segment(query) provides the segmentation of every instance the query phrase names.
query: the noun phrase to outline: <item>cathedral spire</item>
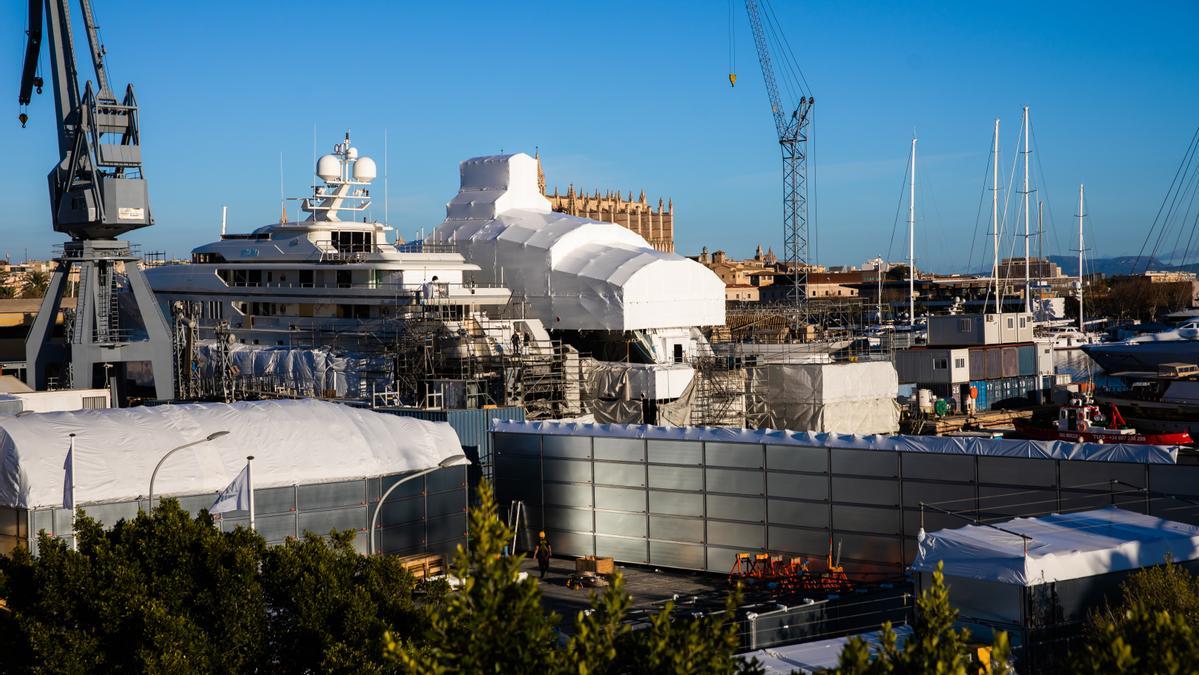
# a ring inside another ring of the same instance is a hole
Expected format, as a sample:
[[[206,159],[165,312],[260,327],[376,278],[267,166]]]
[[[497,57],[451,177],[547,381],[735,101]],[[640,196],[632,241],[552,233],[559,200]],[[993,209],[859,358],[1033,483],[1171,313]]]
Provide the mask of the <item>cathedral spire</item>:
[[[539,192],[544,196],[546,193],[546,184],[545,177],[539,152],[539,145],[535,149],[535,157],[537,164],[537,179]]]

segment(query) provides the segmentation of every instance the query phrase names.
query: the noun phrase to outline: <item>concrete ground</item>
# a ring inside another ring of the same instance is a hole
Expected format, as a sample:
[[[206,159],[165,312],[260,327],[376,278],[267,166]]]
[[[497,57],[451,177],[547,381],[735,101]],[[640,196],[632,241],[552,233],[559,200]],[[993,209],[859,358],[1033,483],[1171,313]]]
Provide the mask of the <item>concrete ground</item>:
[[[633,598],[633,609],[650,607],[678,596],[686,596],[708,591],[726,589],[726,581],[723,576],[675,571],[658,571],[653,568],[617,565],[624,577],[626,590]],[[599,589],[586,588],[575,590],[566,587],[565,583],[575,570],[574,558],[553,558],[545,579],[541,581],[542,599],[543,606],[558,613],[562,619],[558,627],[566,633],[573,633],[573,623],[578,612],[590,607],[591,593],[604,591]],[[525,559],[522,569],[535,579],[539,576],[536,560]]]

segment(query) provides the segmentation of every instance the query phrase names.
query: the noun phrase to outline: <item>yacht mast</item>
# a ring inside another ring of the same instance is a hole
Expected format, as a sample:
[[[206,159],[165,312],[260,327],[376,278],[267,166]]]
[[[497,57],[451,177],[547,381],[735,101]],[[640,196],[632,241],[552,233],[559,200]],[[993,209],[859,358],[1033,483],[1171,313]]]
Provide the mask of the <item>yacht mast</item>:
[[[1084,185],[1080,183],[1079,194],[1078,227],[1078,264],[1079,268],[1078,285],[1079,321],[1079,328],[1080,332],[1085,333],[1085,323],[1083,307],[1083,278],[1084,238],[1083,232],[1084,212]]]
[[[915,277],[914,256],[914,239],[915,211],[914,204],[917,140],[914,136],[912,140],[911,154],[909,216],[909,326],[915,326],[915,292],[914,281]]]
[[[1030,134],[1029,123],[1029,107],[1025,106],[1023,110],[1024,144],[1024,167],[1023,190],[1024,222],[1024,278],[1025,312],[1031,312],[1031,287],[1030,264],[1030,195],[1029,172],[1029,157],[1030,153],[1029,138]]]
[[[999,131],[1000,121],[997,117],[994,122],[993,145],[993,183],[992,187],[993,197],[992,219],[993,231],[993,276],[996,293],[996,305],[997,313],[1002,314],[1002,298],[999,277],[999,233],[998,210],[998,173]]]

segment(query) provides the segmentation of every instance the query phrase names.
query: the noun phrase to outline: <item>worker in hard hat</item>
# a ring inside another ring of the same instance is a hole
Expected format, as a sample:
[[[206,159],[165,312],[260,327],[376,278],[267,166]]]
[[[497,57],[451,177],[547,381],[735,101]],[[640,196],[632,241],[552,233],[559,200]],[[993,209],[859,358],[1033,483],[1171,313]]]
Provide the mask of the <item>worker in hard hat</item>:
[[[552,550],[544,531],[538,531],[539,540],[534,552],[534,556],[537,561],[540,574],[539,578],[544,579],[549,567]]]

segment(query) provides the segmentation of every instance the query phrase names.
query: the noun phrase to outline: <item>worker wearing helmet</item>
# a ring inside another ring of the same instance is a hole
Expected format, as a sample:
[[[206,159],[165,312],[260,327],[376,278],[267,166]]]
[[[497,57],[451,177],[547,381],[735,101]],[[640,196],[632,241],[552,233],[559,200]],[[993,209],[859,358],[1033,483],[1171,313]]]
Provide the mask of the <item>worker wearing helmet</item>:
[[[539,541],[534,552],[534,556],[537,561],[540,574],[539,578],[544,579],[549,567],[552,550],[544,531],[538,531]]]

